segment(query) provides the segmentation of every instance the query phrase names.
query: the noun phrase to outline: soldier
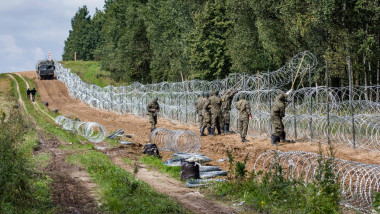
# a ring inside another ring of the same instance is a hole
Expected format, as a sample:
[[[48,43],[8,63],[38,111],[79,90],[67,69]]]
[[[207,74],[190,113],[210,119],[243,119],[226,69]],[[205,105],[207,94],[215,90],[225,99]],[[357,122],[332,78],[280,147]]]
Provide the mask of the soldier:
[[[37,92],[35,88],[33,88],[30,92],[32,96],[32,102],[35,102],[35,98],[36,92]]]
[[[196,106],[196,112],[198,116],[198,120],[199,128],[201,128],[203,123],[203,117],[202,112],[204,104],[205,94],[206,93],[202,92],[200,97],[197,99],[195,104]]]
[[[282,119],[285,115],[285,109],[289,102],[288,101],[288,97],[292,90],[291,90],[286,93],[286,95],[282,90],[280,93],[277,97],[274,105],[271,112],[271,119],[273,127],[273,132],[271,136],[271,141],[273,145],[277,145],[280,140],[282,141],[280,142],[291,142],[288,140],[286,140],[286,137],[284,129],[284,125],[282,121]]]
[[[222,114],[222,119],[223,129],[224,133],[229,133],[230,115],[231,105],[233,96],[239,91],[237,90],[229,90],[225,92],[225,93],[222,97],[222,102],[221,106]]]
[[[30,95],[31,91],[29,87],[27,90],[27,99],[29,100],[30,99]]]
[[[239,101],[236,103],[236,107],[239,113],[239,115],[238,126],[241,137],[241,141],[244,142],[248,142],[250,141],[245,139],[247,134],[248,127],[249,121],[249,117],[251,117],[252,119],[251,113],[250,106],[247,100],[245,100],[245,96],[242,92],[239,97]]]
[[[215,133],[211,132],[211,107],[209,97],[209,93],[206,92],[205,95],[204,103],[202,111],[203,121],[203,123],[201,129],[201,136],[205,136],[204,131],[205,128],[207,128],[208,133],[211,137]]]
[[[211,133],[213,134],[216,128],[218,132],[218,135],[221,134],[220,125],[222,121],[221,102],[222,102],[220,97],[218,96],[219,92],[217,89],[215,92],[214,90],[214,95],[209,98],[210,99],[211,111]]]
[[[151,124],[151,131],[152,131],[156,128],[157,120],[157,115],[160,110],[160,108],[158,103],[158,99],[159,98],[155,97],[152,102],[147,105],[148,114],[149,116],[149,120]]]

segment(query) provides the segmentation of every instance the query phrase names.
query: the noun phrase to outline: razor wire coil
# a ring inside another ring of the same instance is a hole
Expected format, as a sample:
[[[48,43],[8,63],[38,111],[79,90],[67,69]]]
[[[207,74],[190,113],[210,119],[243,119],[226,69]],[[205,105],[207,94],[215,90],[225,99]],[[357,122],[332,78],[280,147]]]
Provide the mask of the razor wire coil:
[[[199,136],[192,131],[184,130],[170,130],[163,128],[156,128],[151,132],[150,137],[150,142],[156,144],[159,149],[163,151],[169,151],[177,153],[177,152],[186,153],[195,153],[200,149],[201,145],[201,140]]]
[[[380,193],[380,166],[376,165],[366,164],[353,161],[349,161],[335,158],[331,158],[317,154],[308,152],[296,151],[283,152],[279,151],[270,151],[262,153],[258,156],[254,164],[254,171],[260,171],[273,172],[275,169],[275,165],[278,164],[283,169],[282,173],[289,179],[301,179],[306,185],[316,180],[322,164],[325,164],[327,159],[331,165],[331,169],[334,175],[334,180],[340,185],[343,203],[353,208],[366,213],[370,212],[372,203],[374,201],[373,194]]]
[[[161,109],[158,116],[176,122],[191,124],[197,124],[197,116],[195,102],[203,91],[218,90],[222,93],[231,88],[241,89],[240,93],[234,96],[232,104],[230,127],[233,131],[237,131],[237,125],[238,113],[235,108],[235,104],[240,94],[244,93],[250,104],[253,117],[249,124],[248,135],[256,137],[267,138],[271,133],[270,111],[278,94],[283,87],[292,83],[296,76],[301,79],[309,72],[313,72],[317,66],[317,58],[307,50],[297,54],[278,70],[251,75],[232,73],[226,79],[210,81],[192,80],[172,83],[164,82],[144,85],[136,82],[128,86],[113,87],[109,86],[103,88],[83,82],[78,75],[72,73],[57,62],[56,71],[57,78],[67,86],[69,94],[94,108],[114,112],[120,114],[130,113],[140,117],[146,117],[146,106],[154,97],[158,97]],[[287,137],[294,139],[315,140],[325,142],[328,136],[333,143],[354,146],[352,124],[354,123],[355,130],[355,147],[371,150],[380,150],[380,125],[379,121],[380,113],[380,85],[363,87],[359,86],[353,87],[353,92],[350,97],[349,87],[327,87],[315,85],[315,87],[304,87],[302,81],[295,85],[292,102],[286,109],[286,116],[283,120]],[[352,117],[350,106],[352,102],[354,112]],[[326,107],[327,99],[329,104],[329,111]],[[327,133],[327,126],[328,122],[330,127]],[[327,114],[331,116],[327,122]],[[299,90],[296,86],[303,85]]]
[[[74,131],[80,135],[87,138],[90,142],[97,143],[101,142],[105,139],[106,135],[106,131],[104,127],[100,124],[93,122],[88,122],[76,121],[66,117],[60,115],[55,118],[55,122],[60,125],[61,125],[63,129],[71,131]]]

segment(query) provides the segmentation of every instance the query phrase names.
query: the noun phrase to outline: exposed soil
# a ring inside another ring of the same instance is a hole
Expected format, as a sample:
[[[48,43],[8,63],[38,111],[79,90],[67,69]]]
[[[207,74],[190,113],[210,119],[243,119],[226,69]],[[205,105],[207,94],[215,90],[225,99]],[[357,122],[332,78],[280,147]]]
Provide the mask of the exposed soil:
[[[85,214],[96,213],[101,213],[97,201],[95,194],[96,185],[91,180],[88,173],[85,170],[71,164],[66,161],[66,157],[71,154],[78,151],[63,150],[59,149],[59,145],[66,144],[58,141],[54,135],[45,136],[37,125],[36,128],[40,143],[34,154],[37,155],[41,153],[45,153],[50,154],[50,159],[49,164],[45,167],[39,167],[40,170],[48,174],[52,179],[52,200],[55,206],[55,213],[71,213],[76,214],[81,213]],[[21,106],[25,106],[21,98],[21,94],[26,94],[20,92],[18,83],[16,82],[17,86],[17,90],[20,98],[19,102]]]
[[[24,72],[20,74],[36,81],[38,93],[42,102],[49,101],[49,108],[53,110],[57,109],[62,115],[78,117],[81,121],[91,121],[100,123],[105,127],[108,133],[121,128],[127,133],[134,137],[130,140],[138,145],[142,145],[149,142],[150,126],[148,119],[126,114],[118,114],[91,108],[78,100],[73,98],[69,95],[65,85],[61,82],[57,80],[38,80],[34,71],[32,72]],[[216,162],[216,160],[227,157],[226,151],[230,150],[235,157],[235,160],[242,161],[248,152],[249,156],[247,164],[248,170],[252,170],[256,157],[263,152],[272,150],[289,151],[302,151],[318,153],[319,149],[317,142],[305,142],[299,141],[290,144],[280,143],[278,147],[274,146],[270,143],[270,139],[260,139],[249,137],[250,142],[246,143],[242,143],[239,135],[235,134],[219,135],[212,137],[207,136],[202,138],[202,145],[199,152],[209,156],[212,160],[211,165],[219,166],[225,170],[228,170],[228,161],[222,162]],[[203,211],[211,213],[216,212],[220,213],[222,209],[229,213],[229,211],[214,202],[209,202],[212,204],[201,204],[206,202],[198,192],[190,189],[184,188],[182,183],[161,174],[142,168],[137,176],[149,184],[157,191],[171,196],[175,198],[185,207],[198,213]],[[380,164],[380,152],[361,149],[355,149],[338,144],[335,148],[335,157],[337,158],[371,164]],[[158,119],[158,127],[164,127],[168,129],[176,129],[191,130],[199,134],[198,126],[183,124],[176,124],[166,119]],[[105,152],[117,165],[131,172],[130,166],[121,162],[121,157],[125,157],[129,155],[127,150],[123,149],[118,149]],[[171,155],[170,151],[163,153],[163,160],[167,160]],[[134,152],[140,154],[142,147],[135,147]],[[323,151],[327,151],[327,146],[322,144]],[[198,199],[197,203],[193,201]]]

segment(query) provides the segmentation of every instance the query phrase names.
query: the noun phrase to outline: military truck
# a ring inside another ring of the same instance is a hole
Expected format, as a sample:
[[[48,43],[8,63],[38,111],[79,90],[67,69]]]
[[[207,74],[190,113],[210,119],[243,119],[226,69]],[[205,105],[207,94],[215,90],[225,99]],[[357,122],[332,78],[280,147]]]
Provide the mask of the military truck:
[[[36,72],[39,80],[40,79],[54,79],[55,77],[55,70],[54,61],[52,60],[38,60],[36,66]]]

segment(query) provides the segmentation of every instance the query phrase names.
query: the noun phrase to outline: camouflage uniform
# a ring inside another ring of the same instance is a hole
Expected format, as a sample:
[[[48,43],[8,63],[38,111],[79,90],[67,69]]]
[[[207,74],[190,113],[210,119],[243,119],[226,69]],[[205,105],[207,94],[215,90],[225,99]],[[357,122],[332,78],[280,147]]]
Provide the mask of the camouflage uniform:
[[[213,96],[208,99],[210,99],[211,111],[211,132],[214,133],[216,127],[218,134],[221,134],[220,125],[222,121],[221,103],[222,101],[220,97],[218,95],[219,91],[215,91]]]
[[[282,141],[286,141],[285,138],[284,123],[283,125],[282,119],[285,115],[285,109],[288,103],[287,98],[288,100],[288,95],[287,95],[282,92],[277,96],[277,97],[274,105],[271,112],[271,119],[272,123],[273,131],[271,138],[272,144],[277,144],[280,140]]]
[[[203,121],[201,133],[201,136],[205,128],[207,128],[208,132],[208,134],[212,136],[213,134],[213,132],[211,132],[211,108],[210,104],[209,95],[207,92],[205,95],[206,96],[204,101],[203,110],[202,108]]]
[[[204,94],[202,91],[202,96],[197,99],[195,105],[196,103],[196,112],[198,116],[198,120],[199,128],[201,128],[203,124],[203,116],[202,112],[205,100]]]
[[[229,133],[230,115],[231,105],[233,96],[239,91],[237,90],[233,90],[235,91],[227,91],[222,97],[222,102],[221,106],[222,114],[222,121],[224,133]]]
[[[154,98],[154,100],[150,103],[147,105],[147,109],[149,117],[149,120],[151,124],[151,131],[152,131],[156,128],[157,120],[157,115],[160,109],[158,102],[158,98]]]
[[[247,142],[250,141],[245,139],[247,134],[249,121],[249,117],[251,114],[250,106],[247,100],[245,100],[245,95],[243,94],[241,94],[239,98],[239,100],[236,104],[236,107],[239,113],[239,119],[238,124],[239,132],[241,136],[242,142]]]

